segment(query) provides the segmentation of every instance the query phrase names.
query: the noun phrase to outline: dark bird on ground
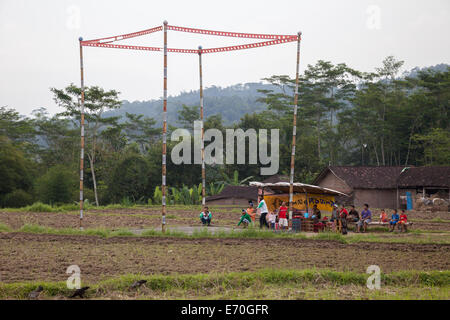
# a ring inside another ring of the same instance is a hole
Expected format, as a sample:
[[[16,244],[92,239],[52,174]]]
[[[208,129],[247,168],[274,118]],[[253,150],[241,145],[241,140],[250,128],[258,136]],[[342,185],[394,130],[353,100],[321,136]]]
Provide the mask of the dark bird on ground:
[[[76,289],[74,292],[69,298],[74,298],[78,296],[81,298],[85,298],[84,297],[85,292],[91,287],[82,287],[84,288]]]
[[[37,299],[42,291],[43,291],[43,287],[42,286],[38,286],[38,288],[33,291],[29,293],[29,299]]]
[[[130,287],[132,289],[134,289],[139,288],[139,287],[147,282],[147,280],[137,280],[139,281],[135,281]]]

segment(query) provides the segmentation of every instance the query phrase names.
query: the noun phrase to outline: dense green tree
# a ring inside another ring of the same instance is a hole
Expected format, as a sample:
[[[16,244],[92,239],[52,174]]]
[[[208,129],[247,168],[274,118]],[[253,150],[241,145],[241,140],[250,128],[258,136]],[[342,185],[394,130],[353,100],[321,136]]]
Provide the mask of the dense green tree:
[[[77,199],[78,191],[78,178],[74,171],[62,165],[58,165],[51,168],[42,176],[36,181],[36,191],[38,199],[43,202],[51,205],[58,204],[69,203]]]
[[[12,144],[10,139],[0,135],[0,175],[1,179],[0,188],[0,197],[1,197],[17,189],[28,191],[32,188],[32,183],[31,164],[24,156],[23,152]]]
[[[120,108],[121,103],[118,99],[119,92],[113,90],[107,91],[97,86],[85,87],[85,133],[87,138],[86,143],[86,152],[89,162],[89,168],[91,173],[95,198],[96,205],[99,206],[95,168],[95,164],[98,151],[98,136],[102,129],[112,126],[114,127],[118,125],[119,116],[105,116],[104,114],[106,111]],[[76,121],[74,123],[80,126],[81,116],[81,89],[72,84],[63,89],[51,88],[54,95],[54,99],[57,104],[66,110],[60,114]]]
[[[131,114],[127,112],[126,115],[126,120],[123,126],[129,141],[133,141],[139,144],[141,152],[146,152],[150,146],[157,138],[161,134],[162,130],[159,128],[154,128],[156,121],[152,118],[142,116],[144,115],[139,115]]]
[[[151,167],[145,158],[142,155],[131,153],[117,164],[108,183],[108,190],[110,194],[111,200],[116,202],[121,200],[125,197],[128,197],[134,201],[137,201],[142,198],[146,201],[151,195],[151,187],[152,185],[151,180],[155,178],[151,175]]]
[[[187,130],[193,131],[194,127],[194,121],[199,121],[200,119],[200,107],[198,106],[188,106],[183,104],[181,108],[178,112],[178,122],[181,124],[182,128],[189,129]]]

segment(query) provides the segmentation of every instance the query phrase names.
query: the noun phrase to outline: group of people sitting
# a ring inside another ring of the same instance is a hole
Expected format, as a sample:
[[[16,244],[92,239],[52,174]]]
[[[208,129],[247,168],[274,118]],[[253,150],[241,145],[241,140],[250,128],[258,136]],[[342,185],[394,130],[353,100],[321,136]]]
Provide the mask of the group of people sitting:
[[[352,204],[349,212],[343,203],[338,210],[338,205],[334,203],[330,220],[326,216],[322,221],[321,213],[316,204],[314,205],[311,215],[307,212],[301,214],[305,219],[312,218],[315,228],[323,229],[326,225],[333,230],[347,235],[348,222],[352,222],[356,224],[356,232],[366,232],[368,226],[372,221],[372,213],[369,209],[369,205],[365,204],[360,214]],[[241,217],[237,225],[238,227],[242,224],[245,229],[256,221],[256,209],[260,211],[259,226],[261,228],[265,227],[269,229],[275,229],[277,225],[281,230],[288,229],[288,208],[285,201],[282,202],[279,208],[274,211],[269,211],[266,203],[263,197],[259,195],[259,203],[255,210],[252,200],[247,209],[242,209]],[[379,219],[380,223],[389,223],[389,232],[393,232],[397,225],[400,232],[407,232],[407,216],[404,209],[399,216],[397,209],[394,208],[390,219],[384,209],[382,209]],[[207,206],[200,214],[200,219],[203,225],[211,226],[212,214]]]
[[[333,225],[334,230],[336,230],[346,234],[348,222],[356,223],[356,232],[366,232],[368,226],[372,221],[372,213],[369,209],[369,205],[365,203],[360,215],[353,204],[349,213],[342,203],[340,210],[338,210],[338,205],[334,204],[332,214],[330,221]],[[394,208],[390,219],[384,209],[382,209],[379,219],[379,223],[389,223],[389,232],[393,232],[397,225],[400,232],[407,232],[407,216],[404,209],[399,216],[397,209]]]
[[[389,223],[390,229],[388,230],[392,233],[397,225],[400,232],[407,232],[408,218],[405,212],[406,211],[402,209],[400,215],[398,214],[398,210],[394,208],[390,220],[388,217],[384,209],[382,209],[380,216],[380,222],[385,223]]]

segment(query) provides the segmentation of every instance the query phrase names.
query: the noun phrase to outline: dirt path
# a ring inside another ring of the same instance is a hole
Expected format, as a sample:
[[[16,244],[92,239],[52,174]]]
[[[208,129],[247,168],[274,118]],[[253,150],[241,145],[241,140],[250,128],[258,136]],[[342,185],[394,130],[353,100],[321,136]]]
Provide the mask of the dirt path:
[[[199,239],[132,237],[103,238],[91,236],[75,236],[16,233],[0,233],[0,281],[9,282],[32,280],[42,280],[65,281],[68,276],[65,272],[68,266],[75,264],[81,268],[82,280],[97,281],[110,277],[129,273],[138,274],[200,273],[256,270],[264,268],[284,268],[289,269],[326,268],[341,271],[349,270],[364,273],[370,264],[379,265],[383,273],[404,270],[448,270],[450,266],[450,245],[424,244],[363,243],[343,244],[337,242],[299,239]]]

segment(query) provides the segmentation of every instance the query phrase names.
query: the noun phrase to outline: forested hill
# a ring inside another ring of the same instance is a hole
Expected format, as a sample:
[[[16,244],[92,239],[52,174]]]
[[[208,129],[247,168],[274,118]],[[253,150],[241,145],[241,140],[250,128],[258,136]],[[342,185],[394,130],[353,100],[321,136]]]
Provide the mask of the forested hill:
[[[237,122],[246,114],[260,111],[266,108],[263,102],[258,102],[258,98],[265,96],[257,90],[273,90],[277,93],[280,89],[272,84],[260,83],[246,83],[244,84],[238,84],[224,88],[215,86],[209,87],[204,89],[204,95],[205,115],[208,117],[212,115],[221,114],[224,124],[227,125]],[[162,103],[162,99],[157,99],[146,101],[135,101],[131,102],[126,100],[122,101],[122,108],[105,113],[108,117],[118,115],[125,116],[125,113],[138,114],[153,118],[159,123],[161,121]],[[178,95],[168,97],[168,122],[174,124],[177,120],[177,114],[183,104],[189,106],[199,105],[199,90],[184,92]],[[403,73],[403,77],[416,77],[419,71],[430,70],[441,72],[446,71],[449,66],[448,64],[439,64],[431,67],[421,68],[417,67]]]
[[[223,88],[214,86],[204,89],[204,98],[205,114],[207,117],[217,114],[221,114],[224,124],[228,125],[237,121],[247,113],[251,113],[263,110],[265,106],[256,100],[264,96],[257,91],[262,89],[269,90],[279,90],[271,84],[257,83],[244,83]],[[156,120],[161,119],[162,105],[162,99],[157,100],[143,101],[136,101],[132,102],[124,100],[121,108],[107,113],[108,116],[113,115],[125,115],[126,112],[134,114],[142,114],[146,116],[154,118]],[[168,122],[174,124],[177,120],[177,113],[183,104],[189,106],[199,105],[199,90],[184,92],[176,96],[172,96],[168,97]]]
[[[431,70],[437,72],[446,72],[450,66],[449,64],[442,63],[434,66],[421,68],[417,67],[414,68],[409,71],[408,71],[403,74],[404,78],[406,76],[414,78],[417,77],[417,76],[420,71],[424,71]]]

